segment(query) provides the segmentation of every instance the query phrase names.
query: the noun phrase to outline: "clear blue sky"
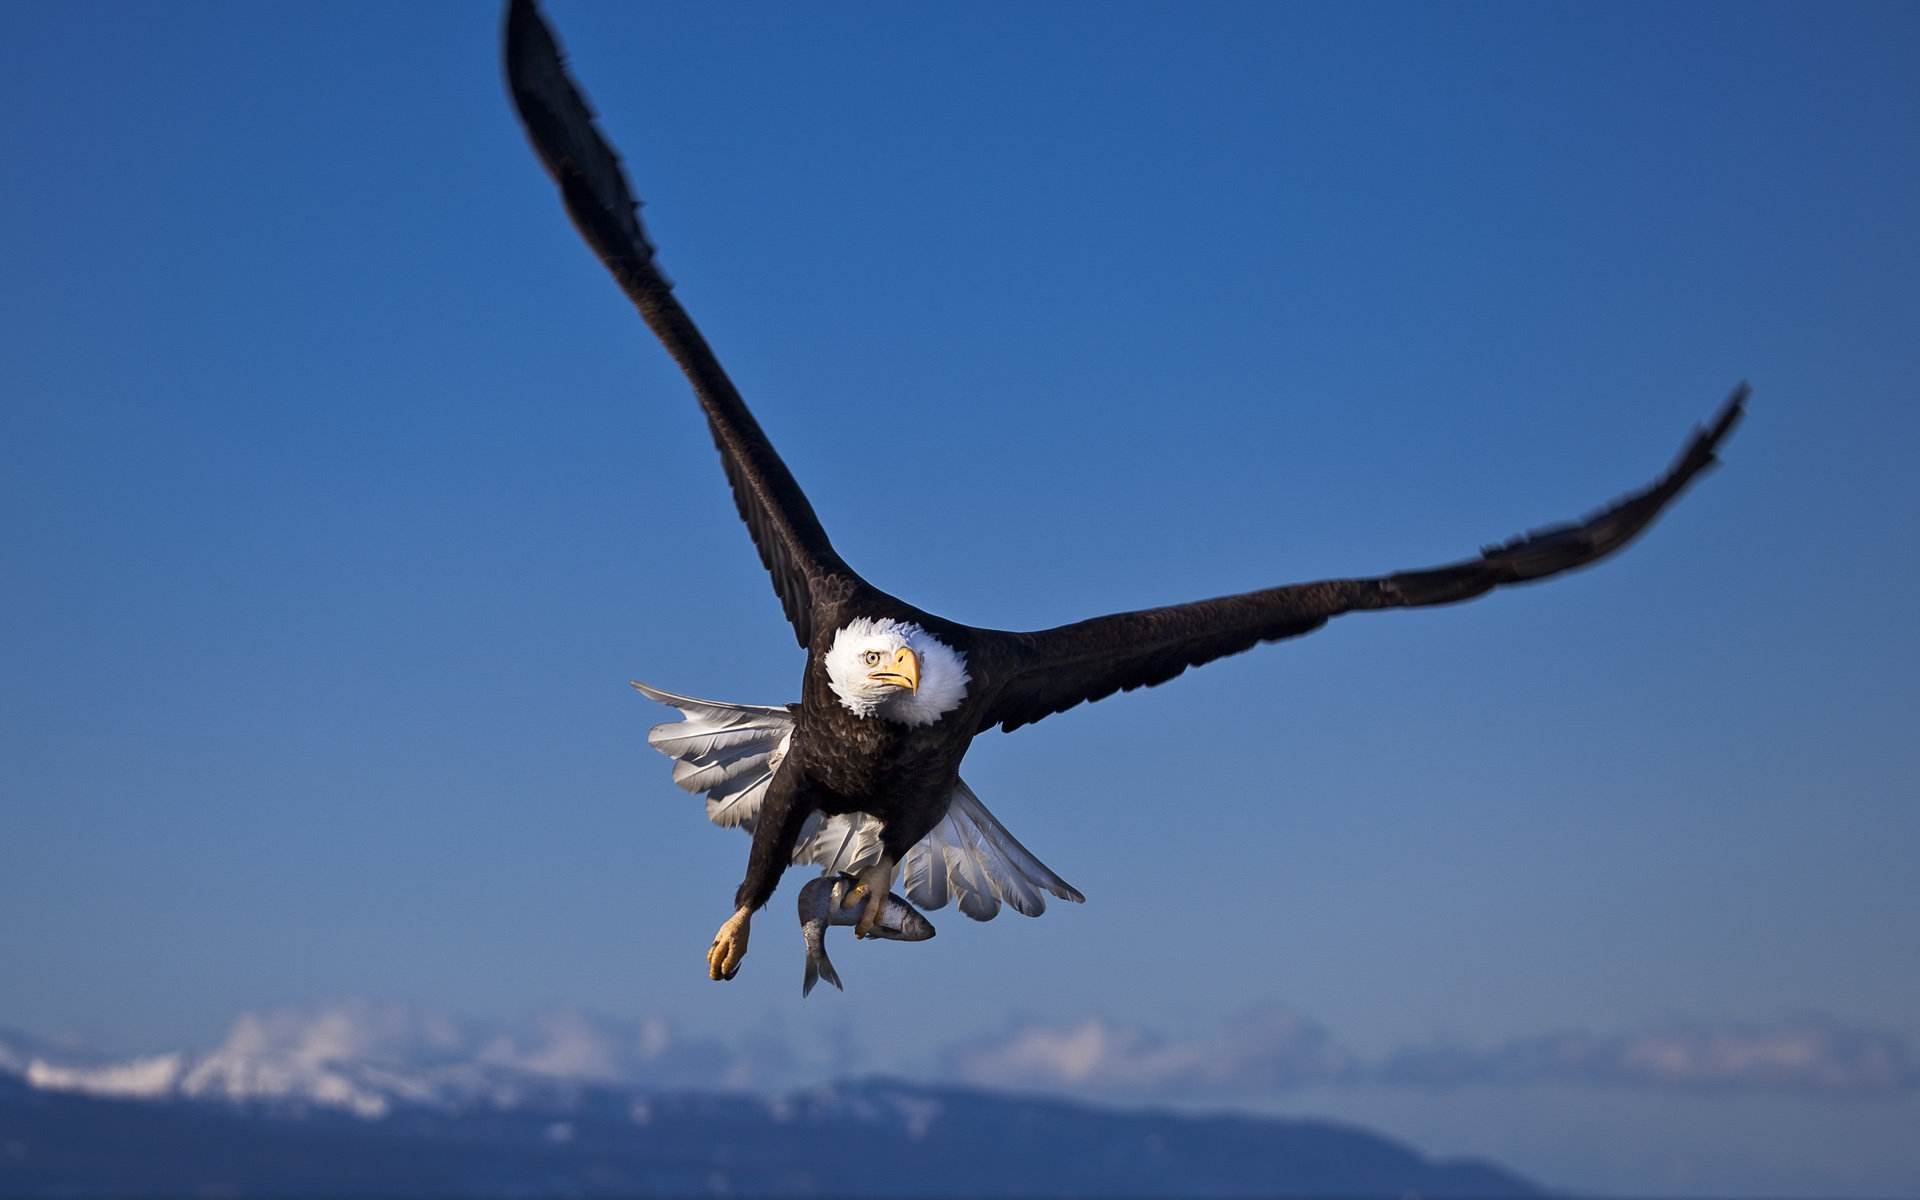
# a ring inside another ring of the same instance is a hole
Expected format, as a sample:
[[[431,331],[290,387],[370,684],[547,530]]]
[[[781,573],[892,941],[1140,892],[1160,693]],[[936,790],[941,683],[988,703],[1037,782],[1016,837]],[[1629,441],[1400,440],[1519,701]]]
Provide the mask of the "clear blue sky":
[[[1920,1044],[1920,916],[1913,452],[1920,439],[1920,7],[1007,6],[960,11],[552,4],[549,11],[642,196],[664,265],[850,560],[891,591],[958,620],[1015,628],[1318,576],[1426,565],[1588,508],[1651,478],[1742,376],[1757,395],[1726,462],[1631,551],[1588,573],[1449,610],[1361,618],[976,745],[965,773],[1011,828],[1090,897],[1086,907],[973,927],[949,911],[928,946],[844,947],[849,992],[799,1003],[789,881],[734,985],[709,984],[701,956],[743,867],[746,840],[711,829],[643,740],[659,711],[624,680],[752,703],[793,699],[801,660],[730,502],[688,388],[571,229],[508,108],[491,6],[22,5],[0,47],[0,802],[0,1025],[88,1032],[134,1048],[210,1042],[236,1010],[357,994],[501,1015],[557,1004],[667,1017],[694,1031],[850,1039],[866,1068],[934,1072],[954,1040],[1094,1020],[1204,1043],[1250,1005],[1301,1012],[1363,1058],[1441,1039],[1484,1049],[1559,1030],[1762,1029],[1804,1018]],[[1355,1086],[1197,1100],[1349,1116],[1442,1151],[1481,1151],[1565,1186],[1654,1191],[1920,1190],[1913,1083],[1882,1092]],[[875,438],[909,441],[929,466],[908,487],[877,488],[857,462]]]

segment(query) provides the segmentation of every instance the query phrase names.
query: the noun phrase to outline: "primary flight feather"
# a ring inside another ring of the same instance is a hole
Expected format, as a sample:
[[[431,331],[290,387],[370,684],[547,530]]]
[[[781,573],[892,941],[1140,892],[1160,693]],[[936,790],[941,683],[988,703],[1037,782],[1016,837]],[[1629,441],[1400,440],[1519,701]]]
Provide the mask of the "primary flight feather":
[[[712,979],[731,979],[746,952],[750,922],[792,861],[858,877],[847,902],[886,898],[898,873],[913,904],[936,908],[952,896],[967,915],[987,920],[1004,904],[1031,916],[1044,908],[1043,892],[1078,902],[1082,897],[1013,838],[959,777],[958,768],[974,736],[995,724],[1008,731],[1119,691],[1159,684],[1214,659],[1309,632],[1348,612],[1450,604],[1589,564],[1627,544],[1715,460],[1715,450],[1741,417],[1748,389],[1742,383],[1658,481],[1574,523],[1542,529],[1453,564],[1380,576],[1294,584],[1209,600],[1094,618],[1048,630],[1020,633],[972,627],[935,616],[875,588],[839,557],[810,504],[658,269],[618,156],[600,132],[533,0],[510,0],[504,52],[510,91],[536,152],[558,185],[572,220],[694,386],[738,507],[806,657],[799,704],[781,708],[725,704],[636,688],[681,710],[684,720],[655,729],[652,744],[676,760],[675,782],[705,795],[715,823],[747,828],[753,836],[745,877],[707,956]],[[855,932],[867,937],[885,905],[867,904]]]

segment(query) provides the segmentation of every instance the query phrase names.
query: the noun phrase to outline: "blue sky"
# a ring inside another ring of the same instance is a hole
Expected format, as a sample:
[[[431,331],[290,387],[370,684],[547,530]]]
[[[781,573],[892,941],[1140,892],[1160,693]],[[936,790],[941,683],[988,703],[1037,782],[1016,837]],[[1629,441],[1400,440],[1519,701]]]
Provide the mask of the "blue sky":
[[[974,927],[948,912],[934,944],[842,950],[849,993],[798,1002],[799,949],[781,890],[734,985],[709,984],[701,957],[744,863],[745,840],[710,829],[643,738],[661,718],[624,680],[750,703],[792,699],[800,663],[682,380],[570,228],[511,115],[498,74],[496,13],[484,7],[52,6],[15,11],[0,58],[3,263],[0,297],[0,792],[0,1023],[142,1046],[213,1042],[235,1010],[362,995],[496,1016],[559,1004],[854,1048],[869,1069],[951,1072],[962,1043],[1098,1024],[1221,1051],[1245,1011],[1297,1012],[1368,1062],[1439,1041],[1487,1050],[1558,1031],[1825,1029],[1920,1043],[1915,585],[1920,169],[1920,13],[1908,6],[1068,7],[940,11],[554,4],[550,13],[642,196],[663,264],[855,567],[920,606],[978,624],[1023,628],[1292,580],[1432,564],[1585,509],[1650,479],[1742,376],[1757,395],[1726,462],[1631,551],[1591,572],[1454,609],[1363,618],[975,745],[966,776],[1016,833],[1090,897],[1085,908]],[[1346,1115],[1444,1152],[1486,1152],[1551,1183],[1631,1191],[1910,1194],[1920,1186],[1913,1080],[1878,1090],[1482,1080],[1441,1089],[1375,1082],[1137,1096]],[[931,465],[908,488],[877,489],[858,462],[871,439],[908,439]]]

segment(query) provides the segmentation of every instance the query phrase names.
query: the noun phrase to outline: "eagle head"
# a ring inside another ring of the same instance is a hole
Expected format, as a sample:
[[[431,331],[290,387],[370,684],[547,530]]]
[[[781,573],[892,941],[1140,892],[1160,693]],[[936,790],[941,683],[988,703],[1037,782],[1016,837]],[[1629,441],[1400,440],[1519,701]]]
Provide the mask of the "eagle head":
[[[918,625],[889,619],[858,618],[838,630],[824,661],[829,682],[842,705],[860,717],[875,717],[915,726],[933,724],[964,700],[969,679],[964,655],[939,641]]]

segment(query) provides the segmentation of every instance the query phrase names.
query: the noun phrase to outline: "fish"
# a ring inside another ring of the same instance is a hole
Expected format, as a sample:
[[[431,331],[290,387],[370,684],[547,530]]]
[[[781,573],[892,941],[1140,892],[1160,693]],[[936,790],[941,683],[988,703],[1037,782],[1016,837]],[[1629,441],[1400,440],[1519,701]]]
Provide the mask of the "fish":
[[[845,989],[825,951],[824,940],[828,926],[857,924],[871,897],[844,908],[845,895],[858,881],[850,874],[824,875],[809,882],[799,893],[798,910],[807,954],[802,994],[807,996],[822,977],[841,991]],[[885,897],[884,907],[869,936],[899,941],[924,941],[935,936],[935,927],[904,898],[891,892]]]

